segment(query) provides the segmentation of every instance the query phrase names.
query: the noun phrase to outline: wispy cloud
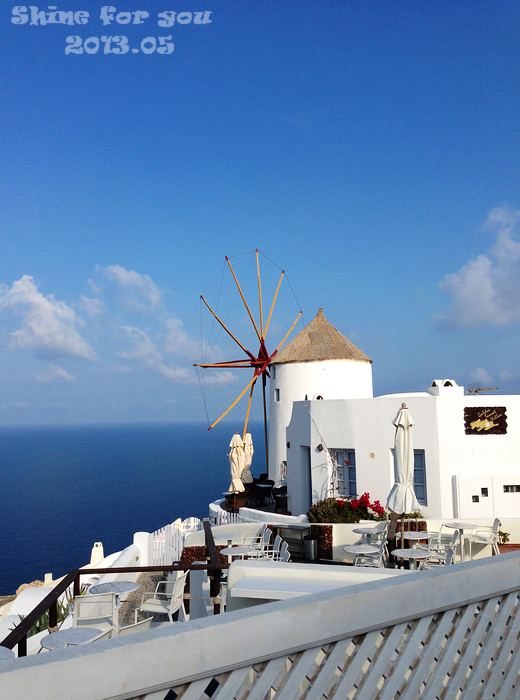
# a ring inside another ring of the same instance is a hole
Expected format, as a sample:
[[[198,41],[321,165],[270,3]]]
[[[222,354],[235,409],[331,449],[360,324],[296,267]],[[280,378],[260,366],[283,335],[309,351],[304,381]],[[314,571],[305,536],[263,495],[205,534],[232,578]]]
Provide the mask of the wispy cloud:
[[[164,342],[164,351],[180,357],[191,359],[195,358],[197,353],[197,341],[184,331],[182,320],[176,318],[169,318],[165,323],[167,333]]]
[[[448,327],[477,326],[505,326],[520,322],[520,241],[516,239],[517,224],[520,220],[520,212],[498,207],[489,213],[485,226],[497,231],[495,243],[487,254],[482,254],[471,260],[456,273],[446,275],[439,287],[441,291],[453,298],[453,305],[445,312],[435,317],[441,326]]]
[[[483,368],[479,367],[469,373],[470,378],[473,382],[477,383],[482,386],[487,387],[492,387],[495,381],[488,371]]]
[[[24,275],[21,279],[14,282],[10,288],[5,285],[0,285],[0,309],[10,310],[22,319],[21,328],[9,334],[8,345],[9,350],[36,349],[42,356],[76,356],[84,359],[95,360],[97,355],[94,350],[78,332],[75,326],[82,325],[82,320],[76,318],[74,310],[62,301],[56,300],[52,294],[45,296],[39,291],[32,276]]]
[[[80,309],[86,312],[89,316],[94,317],[100,316],[102,313],[102,306],[101,302],[97,299],[88,298],[81,294],[81,300],[79,306]]]
[[[166,378],[189,383],[194,383],[195,379],[194,373],[187,368],[171,366],[165,364],[161,353],[154,342],[145,331],[134,326],[126,326],[121,329],[125,336],[130,340],[132,347],[130,350],[117,352],[116,355],[121,358],[127,360],[134,360],[157,372]]]
[[[106,278],[117,284],[120,290],[120,300],[130,307],[140,310],[151,309],[159,307],[161,303],[161,293],[150,277],[128,269],[116,264],[105,268],[97,267],[96,271],[104,274]]]
[[[67,372],[62,367],[55,365],[49,365],[49,372],[34,373],[35,381],[42,383],[48,383],[60,378],[68,382],[75,382],[77,381],[76,377],[72,375]]]

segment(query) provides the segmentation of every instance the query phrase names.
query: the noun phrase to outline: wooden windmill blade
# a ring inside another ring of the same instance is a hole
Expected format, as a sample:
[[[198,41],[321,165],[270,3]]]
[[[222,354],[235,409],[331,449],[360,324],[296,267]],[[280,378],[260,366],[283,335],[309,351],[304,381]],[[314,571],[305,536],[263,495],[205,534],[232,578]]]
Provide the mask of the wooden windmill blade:
[[[264,327],[262,287],[259,258],[259,252],[257,248],[255,252],[256,259],[259,312],[259,322],[257,323],[233,268],[230,260],[226,255],[226,264],[231,273],[234,283],[259,343],[259,350],[255,353],[250,351],[238,338],[236,333],[232,332],[205,298],[201,296],[203,303],[221,327],[246,356],[239,359],[215,362],[197,363],[193,366],[205,369],[242,369],[247,368],[253,371],[253,377],[226,410],[208,427],[209,431],[213,428],[235,407],[249,390],[249,394],[243,430],[243,437],[245,437],[249,420],[252,400],[257,381],[261,376],[265,446],[266,452],[267,470],[269,474],[268,453],[267,422],[267,405],[266,388],[270,362],[288,338],[302,314],[301,310],[288,331],[273,352],[268,351],[265,340],[281,285],[285,273],[282,270],[272,301],[267,321]]]

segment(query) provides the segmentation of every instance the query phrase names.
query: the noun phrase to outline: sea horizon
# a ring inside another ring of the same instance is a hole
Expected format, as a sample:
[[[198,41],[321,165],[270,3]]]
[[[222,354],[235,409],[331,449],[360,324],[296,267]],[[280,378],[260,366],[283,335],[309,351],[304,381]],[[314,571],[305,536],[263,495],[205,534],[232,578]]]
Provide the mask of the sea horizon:
[[[105,555],[124,549],[132,543],[133,533],[141,531],[152,532],[179,518],[208,516],[208,504],[218,498],[229,486],[228,444],[237,423],[219,426],[219,431],[208,431],[205,422],[141,423],[91,423],[0,426],[0,468],[2,475],[4,499],[1,518],[3,538],[0,547],[0,595],[12,595],[21,584],[43,579],[46,572],[58,578],[72,569],[89,564],[93,542],[102,541]],[[262,430],[252,424],[251,430],[255,444],[254,473],[264,471],[265,451]]]

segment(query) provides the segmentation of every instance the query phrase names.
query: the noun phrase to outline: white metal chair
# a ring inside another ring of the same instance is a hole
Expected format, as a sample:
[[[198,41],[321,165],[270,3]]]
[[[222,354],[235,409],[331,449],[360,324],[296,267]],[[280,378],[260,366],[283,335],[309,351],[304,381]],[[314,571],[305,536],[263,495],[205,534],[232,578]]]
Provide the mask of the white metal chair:
[[[106,630],[105,630],[98,635],[92,639],[86,642],[82,642],[82,644],[80,645],[88,644],[110,638],[115,635],[115,628],[113,625],[112,627]],[[72,645],[68,645],[66,646],[70,646]]]
[[[105,632],[108,628],[118,627],[118,611],[116,605],[116,597],[114,593],[101,594],[78,596],[73,600],[73,627],[89,627],[100,628]]]
[[[275,538],[273,545],[267,546],[264,550],[264,554],[265,558],[277,560],[280,558],[281,547],[283,540],[278,534]]]
[[[472,543],[490,545],[494,554],[499,555],[500,551],[498,545],[498,533],[501,525],[500,520],[496,518],[492,526],[480,526],[467,536],[466,537],[470,544],[470,559],[471,557],[471,547]]]
[[[280,550],[279,560],[285,562],[286,562],[290,561],[291,557],[289,550],[288,545],[286,541],[283,541]]]
[[[273,549],[273,545],[271,543],[272,531],[266,527],[262,532],[261,536],[258,543],[250,545],[254,547],[254,549],[251,553],[247,555],[250,558],[265,558],[268,554]]]
[[[379,543],[378,552],[373,554],[369,554],[357,555],[354,562],[354,566],[364,566],[369,567],[384,568],[384,567],[388,560],[388,553],[386,541],[387,539],[386,529],[382,535],[380,545]]]
[[[428,550],[431,554],[428,564],[432,564],[432,566],[446,564],[448,554],[451,549],[453,559],[450,563],[454,563],[456,549],[459,542],[460,536],[459,530],[455,530],[453,533],[451,543],[447,546],[439,545],[438,542],[429,547]]]
[[[183,612],[183,619],[186,619],[186,614],[183,595],[188,571],[178,571],[175,581],[169,581],[159,582],[154,592],[143,592],[141,604],[135,611],[135,622],[137,623],[138,612],[148,612],[156,614],[167,614],[171,623],[174,623],[173,614],[180,610]],[[166,588],[165,592],[159,591],[159,584],[164,584]],[[153,596],[146,601],[145,596]]]
[[[152,616],[141,621],[125,626],[120,627],[118,636],[122,636],[139,632],[144,631],[149,629],[154,616]]]
[[[243,536],[242,544],[252,546],[260,546],[263,540],[264,535],[267,530],[267,524],[263,524],[260,531],[255,534],[247,534]]]
[[[441,558],[440,555],[438,559],[431,559],[425,560],[420,564],[422,564],[421,568],[426,569],[431,569],[436,568],[440,566],[447,566],[455,564],[455,550],[453,546],[449,546],[446,551],[444,559]]]

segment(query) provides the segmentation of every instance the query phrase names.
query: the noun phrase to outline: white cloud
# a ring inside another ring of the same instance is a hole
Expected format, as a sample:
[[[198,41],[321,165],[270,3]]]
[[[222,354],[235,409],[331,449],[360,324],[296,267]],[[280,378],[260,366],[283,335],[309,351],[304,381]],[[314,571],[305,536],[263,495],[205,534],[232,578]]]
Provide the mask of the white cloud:
[[[233,383],[237,381],[237,376],[226,370],[221,370],[211,374],[206,374],[204,378],[204,383],[207,384],[219,385],[220,384],[229,384]]]
[[[187,383],[194,383],[195,379],[194,374],[191,370],[181,367],[174,367],[164,364],[162,356],[154,343],[147,333],[136,327],[127,326],[122,328],[123,332],[130,340],[133,346],[131,350],[116,353],[119,358],[130,360],[134,360],[157,372],[166,378]]]
[[[98,295],[101,293],[101,289],[97,286],[93,280],[89,278],[88,281],[87,279],[89,285],[94,293],[94,294]]]
[[[170,353],[190,359],[195,358],[197,353],[197,341],[186,333],[183,328],[183,324],[181,320],[177,318],[170,318],[165,323],[167,330],[167,335],[164,341],[164,351]]]
[[[444,327],[479,326],[485,325],[500,326],[511,325],[520,321],[520,242],[515,237],[515,228],[520,219],[520,212],[498,207],[489,212],[485,227],[497,230],[496,241],[488,254],[482,254],[471,260],[456,273],[446,275],[439,286],[440,290],[453,298],[454,305],[444,313],[435,317]]]
[[[146,308],[155,308],[161,305],[161,293],[151,278],[147,275],[143,275],[135,271],[130,271],[119,265],[113,265],[106,268],[95,268],[103,273],[108,279],[116,283],[124,292],[123,300],[131,307],[142,310]]]
[[[479,384],[480,386],[489,387],[493,386],[495,381],[491,375],[483,368],[476,368],[474,371],[470,372],[470,377],[472,381]]]
[[[49,365],[49,372],[38,373],[34,373],[35,380],[38,382],[43,383],[51,382],[58,378],[60,378],[68,382],[75,382],[77,381],[76,377],[72,375],[67,372],[62,367],[55,365]]]
[[[92,299],[81,295],[80,308],[92,317],[100,316],[102,313],[102,306],[101,302],[97,299]]]
[[[34,348],[47,356],[74,356],[91,360],[97,359],[95,351],[76,330],[76,326],[83,323],[81,319],[76,318],[74,310],[61,301],[55,299],[53,294],[45,296],[39,292],[32,276],[26,274],[19,280],[15,281],[10,289],[5,285],[0,285],[0,308],[9,309],[22,318],[22,327],[9,335],[8,349],[14,350]]]

